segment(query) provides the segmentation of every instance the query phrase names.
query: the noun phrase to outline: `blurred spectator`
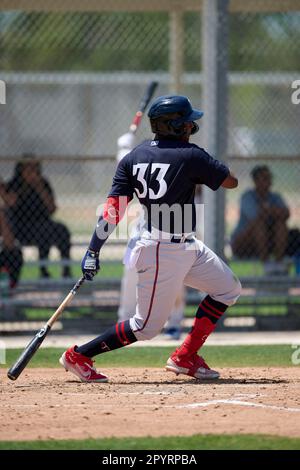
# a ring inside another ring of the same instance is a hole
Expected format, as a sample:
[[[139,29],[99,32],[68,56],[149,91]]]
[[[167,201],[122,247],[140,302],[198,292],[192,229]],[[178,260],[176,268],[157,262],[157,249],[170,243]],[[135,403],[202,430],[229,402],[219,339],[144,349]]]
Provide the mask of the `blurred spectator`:
[[[7,212],[14,235],[22,245],[33,245],[38,247],[40,260],[45,262],[48,258],[51,246],[55,246],[59,249],[61,256],[64,260],[70,260],[70,233],[66,226],[61,223],[55,222],[51,218],[56,209],[54,198],[53,191],[48,181],[42,176],[40,164],[33,155],[24,155],[22,160],[16,164],[14,176],[5,186],[3,184],[0,193],[7,207]],[[42,277],[49,277],[48,269],[42,264],[40,268],[40,273]],[[65,277],[70,277],[70,270],[69,266],[64,266],[62,274]]]
[[[8,274],[9,278],[10,287],[14,288],[18,282],[23,262],[22,253],[16,241],[12,232],[5,213],[4,209],[0,207],[0,235],[1,239],[0,246],[0,272],[4,271]],[[0,182],[0,191],[4,184]]]
[[[266,272],[286,272],[286,267],[282,261],[287,248],[288,233],[287,220],[290,214],[288,208],[280,194],[271,191],[272,181],[272,175],[268,167],[264,165],[262,166],[257,166],[252,170],[251,174],[254,184],[254,189],[247,190],[241,197],[240,218],[238,224],[232,235],[231,241],[233,254],[240,258],[246,258],[257,257],[265,263]],[[273,256],[274,260],[269,260]]]

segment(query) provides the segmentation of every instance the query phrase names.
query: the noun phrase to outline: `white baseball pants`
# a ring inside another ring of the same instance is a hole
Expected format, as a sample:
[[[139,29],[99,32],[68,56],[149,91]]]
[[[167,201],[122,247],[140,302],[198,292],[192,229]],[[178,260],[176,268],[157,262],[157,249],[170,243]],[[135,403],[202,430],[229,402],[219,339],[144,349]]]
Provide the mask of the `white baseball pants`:
[[[241,284],[228,266],[211,250],[201,241],[195,238],[193,242],[174,243],[164,240],[157,240],[141,238],[131,253],[128,266],[136,268],[138,275],[136,313],[130,320],[130,325],[135,335],[138,340],[147,340],[153,338],[161,331],[173,308],[177,294],[182,288],[183,284],[207,293],[214,299],[229,306],[236,302],[241,292]]]

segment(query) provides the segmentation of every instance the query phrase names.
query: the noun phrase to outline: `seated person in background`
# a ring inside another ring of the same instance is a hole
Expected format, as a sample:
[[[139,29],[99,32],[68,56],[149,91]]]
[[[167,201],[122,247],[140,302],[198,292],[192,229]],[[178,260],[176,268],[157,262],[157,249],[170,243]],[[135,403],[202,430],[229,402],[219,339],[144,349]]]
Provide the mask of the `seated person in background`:
[[[0,272],[5,270],[9,278],[10,288],[14,288],[18,282],[21,270],[23,263],[22,253],[16,241],[12,232],[5,213],[4,209],[0,206],[0,235],[1,239],[0,244]],[[0,193],[2,188],[4,184],[0,182]]]
[[[52,188],[47,180],[42,176],[40,164],[32,155],[24,155],[21,161],[17,163],[15,170],[14,177],[2,189],[0,194],[5,202],[9,219],[15,238],[23,245],[34,245],[38,247],[41,262],[47,260],[51,246],[55,246],[59,249],[62,259],[66,260],[70,260],[70,233],[66,226],[61,223],[55,222],[51,218],[56,209]],[[48,269],[42,265],[40,271],[42,277],[49,277]],[[65,277],[70,277],[70,270],[69,266],[64,266],[62,274]]]
[[[286,250],[288,233],[287,220],[290,214],[287,206],[281,196],[277,193],[271,191],[272,179],[272,175],[268,167],[264,166],[256,166],[251,173],[254,183],[254,189],[247,190],[241,197],[240,218],[238,224],[232,235],[231,242],[233,254],[238,257],[243,258],[259,257],[261,261],[265,262],[265,267],[266,273],[282,273],[286,272],[287,268],[282,262]],[[268,261],[273,254],[274,261]]]

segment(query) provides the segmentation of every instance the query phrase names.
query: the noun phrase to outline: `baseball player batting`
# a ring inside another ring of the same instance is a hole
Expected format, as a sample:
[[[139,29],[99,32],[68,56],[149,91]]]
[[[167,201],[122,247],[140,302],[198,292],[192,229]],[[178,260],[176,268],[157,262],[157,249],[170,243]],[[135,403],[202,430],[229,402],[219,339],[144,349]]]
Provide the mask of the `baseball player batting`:
[[[189,137],[200,129],[196,121],[203,116],[202,112],[193,108],[186,96],[168,95],[155,99],[148,112],[154,139],[138,145],[119,162],[102,215],[99,219],[88,249],[82,261],[82,271],[85,278],[91,281],[100,268],[99,258],[100,250],[125,213],[127,205],[135,194],[143,206],[145,225],[140,238],[130,254],[129,264],[135,267],[138,273],[137,302],[135,314],[131,319],[118,323],[93,340],[80,346],[72,346],[60,357],[60,363],[84,382],[107,382],[108,378],[93,367],[93,357],[120,348],[138,341],[151,339],[161,331],[173,308],[177,292],[183,284],[207,293],[196,312],[193,327],[182,344],[167,360],[166,370],[200,379],[218,379],[219,373],[211,369],[202,357],[197,354],[207,338],[214,330],[218,321],[224,314],[228,306],[233,305],[240,295],[241,285],[227,265],[200,240],[195,237],[195,216],[194,193],[197,184],[203,184],[216,191],[220,186],[230,189],[237,187],[238,180],[223,163],[213,158],[203,149],[189,142]]]
[[[131,237],[128,242],[128,246],[125,252],[124,261],[124,270],[121,284],[120,301],[118,312],[118,321],[121,322],[129,319],[134,315],[136,304],[136,288],[138,281],[138,276],[135,267],[130,268],[126,262],[128,255],[130,256],[131,251],[140,237],[139,229],[143,227],[143,220],[140,216],[132,228]],[[137,145],[136,138],[136,133],[141,121],[142,116],[146,109],[158,84],[157,82],[151,82],[148,86],[139,106],[139,110],[136,114],[130,127],[129,131],[118,138],[118,146],[117,161],[119,162]],[[164,326],[166,337],[172,339],[180,339],[180,326],[183,319],[185,303],[184,300],[184,289],[178,292],[171,314],[167,322]],[[137,115],[139,118],[138,122],[136,119]]]

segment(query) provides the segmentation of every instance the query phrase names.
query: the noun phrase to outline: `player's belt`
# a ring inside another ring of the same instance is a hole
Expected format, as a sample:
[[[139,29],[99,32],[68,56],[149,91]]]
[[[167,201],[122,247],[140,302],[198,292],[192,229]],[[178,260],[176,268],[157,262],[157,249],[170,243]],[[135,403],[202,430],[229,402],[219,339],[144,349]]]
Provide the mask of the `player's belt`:
[[[173,243],[190,243],[194,241],[194,238],[186,238],[183,236],[180,238],[173,236],[172,238],[171,236],[170,242]]]
[[[160,231],[154,228],[153,227],[151,231],[144,230],[141,235],[142,238],[155,240],[159,240],[167,242],[176,243],[183,243],[187,242],[190,243],[194,241],[195,240],[195,236],[194,232],[186,233],[176,233],[174,234],[166,232]]]

